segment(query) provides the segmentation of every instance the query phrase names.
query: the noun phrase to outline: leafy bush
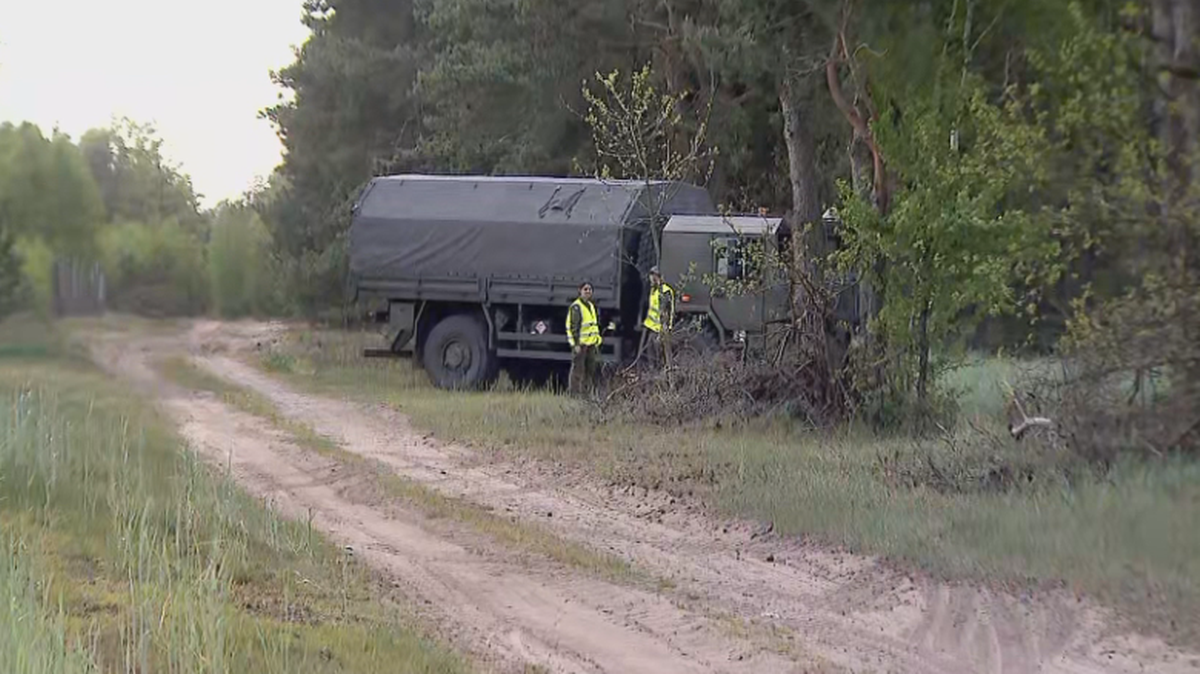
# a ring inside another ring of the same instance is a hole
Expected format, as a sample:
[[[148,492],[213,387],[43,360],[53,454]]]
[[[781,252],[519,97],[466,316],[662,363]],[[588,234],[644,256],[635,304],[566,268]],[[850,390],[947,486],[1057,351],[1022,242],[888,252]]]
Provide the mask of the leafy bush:
[[[207,260],[211,297],[214,310],[223,317],[239,317],[277,312],[281,306],[278,278],[279,267],[271,255],[272,244],[270,233],[258,215],[251,210],[231,207],[218,210],[212,227]]]
[[[14,253],[19,261],[19,285],[14,301],[28,309],[45,316],[50,314],[53,301],[53,275],[54,253],[43,240],[27,238],[18,241],[14,247]]]
[[[22,260],[16,248],[14,239],[9,232],[0,229],[0,320],[6,316],[19,306],[23,289],[22,276]]]
[[[291,305],[288,311],[312,319],[342,322],[347,315],[346,286],[348,263],[345,233],[336,239],[333,244],[321,252],[306,251],[298,256],[285,258],[281,271],[285,287],[289,288]]]
[[[1050,441],[1095,465],[1111,466],[1123,453],[1158,459],[1173,453],[1200,454],[1200,344],[1194,338],[1200,328],[1200,283],[1184,273],[1168,281],[1149,276],[1143,286],[1124,298],[1106,302],[1073,322],[1064,345],[1064,380],[1037,387],[1025,407],[1046,415],[1055,423]]]
[[[108,227],[101,232],[101,250],[110,289],[111,306],[117,310],[150,316],[174,316],[193,315],[204,311],[207,305],[207,282],[203,246],[197,238],[173,220],[154,225],[130,222]]]

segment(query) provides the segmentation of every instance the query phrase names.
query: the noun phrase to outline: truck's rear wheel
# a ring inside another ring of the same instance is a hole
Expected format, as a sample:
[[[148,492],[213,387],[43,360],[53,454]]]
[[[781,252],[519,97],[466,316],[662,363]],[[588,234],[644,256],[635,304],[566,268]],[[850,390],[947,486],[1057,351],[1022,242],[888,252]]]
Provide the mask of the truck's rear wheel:
[[[496,357],[488,348],[485,328],[479,320],[467,315],[453,315],[442,320],[433,327],[425,341],[422,360],[424,368],[435,386],[445,389],[477,389],[493,381],[497,375]]]

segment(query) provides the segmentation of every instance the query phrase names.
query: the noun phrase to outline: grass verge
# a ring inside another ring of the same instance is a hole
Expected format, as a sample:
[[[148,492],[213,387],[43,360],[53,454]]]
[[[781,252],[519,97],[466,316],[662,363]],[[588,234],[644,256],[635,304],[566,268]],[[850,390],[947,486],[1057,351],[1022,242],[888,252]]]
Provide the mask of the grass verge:
[[[503,455],[516,454],[584,467],[606,480],[699,498],[722,514],[773,522],[779,533],[806,536],[861,552],[882,555],[947,577],[1020,582],[1065,583],[1124,610],[1140,627],[1179,643],[1200,646],[1200,512],[1200,464],[1183,461],[1121,464],[1104,477],[1085,475],[1067,483],[1050,470],[1034,474],[1031,481],[1009,490],[944,491],[897,481],[891,468],[898,461],[920,464],[966,465],[995,459],[998,467],[1014,457],[1034,467],[1056,460],[1009,443],[982,443],[977,433],[959,429],[944,438],[920,442],[850,430],[833,434],[803,433],[779,424],[744,429],[651,427],[615,421],[600,424],[589,409],[567,398],[542,392],[504,390],[470,395],[435,390],[407,361],[364,360],[360,351],[374,335],[297,329],[261,357],[260,366],[307,390],[370,402],[386,402],[410,416],[415,424],[445,439]],[[962,417],[975,425],[1004,428],[1001,380],[1015,378],[1024,370],[1052,367],[1047,363],[1023,364],[993,360],[978,361],[949,375],[961,396]]]
[[[243,411],[267,420],[293,437],[297,445],[343,464],[368,470],[381,492],[418,510],[431,519],[443,519],[465,525],[514,550],[539,555],[608,580],[624,582],[651,582],[634,570],[626,560],[563,539],[547,528],[500,515],[487,508],[464,499],[448,496],[395,473],[387,466],[344,449],[328,437],[319,434],[309,426],[283,416],[269,400],[255,392],[222,379],[202,370],[183,357],[172,357],[159,364],[159,370],[172,381],[190,390],[205,391],[218,395],[225,402]]]
[[[139,398],[61,348],[66,340],[46,339],[47,327],[32,330],[0,324],[0,343],[20,344],[23,331],[39,339],[0,358],[0,567],[0,635],[0,671],[27,672],[371,672],[454,673],[470,671],[470,663],[427,636],[404,609],[389,600],[369,572],[303,524],[281,518],[190,455],[170,425]]]
[[[94,670],[90,654],[78,644],[71,642],[67,628],[67,612],[53,604],[45,591],[39,590],[39,579],[33,568],[33,560],[23,552],[24,542],[6,537],[0,540],[0,623],[8,628],[0,631],[0,671],[42,673],[85,674]]]

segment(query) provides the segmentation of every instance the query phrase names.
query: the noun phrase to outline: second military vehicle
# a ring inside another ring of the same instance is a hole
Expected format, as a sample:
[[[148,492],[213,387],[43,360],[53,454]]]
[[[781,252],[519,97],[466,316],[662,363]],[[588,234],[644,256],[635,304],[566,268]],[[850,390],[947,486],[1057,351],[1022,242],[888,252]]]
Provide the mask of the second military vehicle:
[[[527,373],[529,366],[570,362],[571,354],[565,334],[567,310],[582,282],[591,282],[604,336],[601,359],[612,364],[636,356],[649,290],[646,272],[657,263],[666,281],[677,289],[677,324],[693,322],[701,337],[717,345],[755,338],[773,321],[786,320],[787,285],[752,296],[725,297],[695,281],[713,273],[732,279],[748,272],[737,254],[739,241],[760,237],[775,246],[781,223],[778,218],[720,216],[705,189],[684,183],[561,178],[399,175],[372,179],[354,205],[349,247],[351,286],[356,299],[369,305],[376,320],[386,325],[384,345],[368,355],[412,355],[437,386],[445,388],[477,387],[495,379],[501,367]]]

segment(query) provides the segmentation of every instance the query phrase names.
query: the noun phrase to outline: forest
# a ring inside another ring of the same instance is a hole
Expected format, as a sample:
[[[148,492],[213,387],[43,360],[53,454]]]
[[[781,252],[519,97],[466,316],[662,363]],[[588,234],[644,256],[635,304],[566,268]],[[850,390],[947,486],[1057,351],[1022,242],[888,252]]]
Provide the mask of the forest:
[[[259,114],[274,124],[286,152],[275,173],[240,198],[203,211],[183,169],[164,161],[154,129],[126,121],[75,140],[26,125],[0,129],[0,290],[6,307],[48,310],[51,262],[65,258],[101,261],[115,309],[148,315],[287,315],[347,322],[359,314],[345,303],[344,238],[354,197],[370,176],[402,172],[669,177],[704,184],[724,209],[783,215],[796,231],[810,232],[829,208],[841,216],[834,247],[807,233],[793,246],[798,351],[792,361],[821,361],[800,379],[837,410],[832,421],[863,415],[883,424],[938,415],[953,393],[938,390],[939,375],[971,350],[1061,357],[1068,378],[1019,409],[1054,403],[1054,418],[1082,452],[1136,447],[1139,453],[1164,454],[1198,445],[1200,258],[1193,173],[1200,134],[1196,14],[1189,1],[867,0],[307,0],[301,19],[312,32],[290,65],[268,75],[289,95]],[[831,320],[828,306],[844,292],[858,293],[865,319],[852,335]],[[636,167],[605,148],[606,137],[651,149]],[[852,291],[828,281],[849,269],[860,279]]]

